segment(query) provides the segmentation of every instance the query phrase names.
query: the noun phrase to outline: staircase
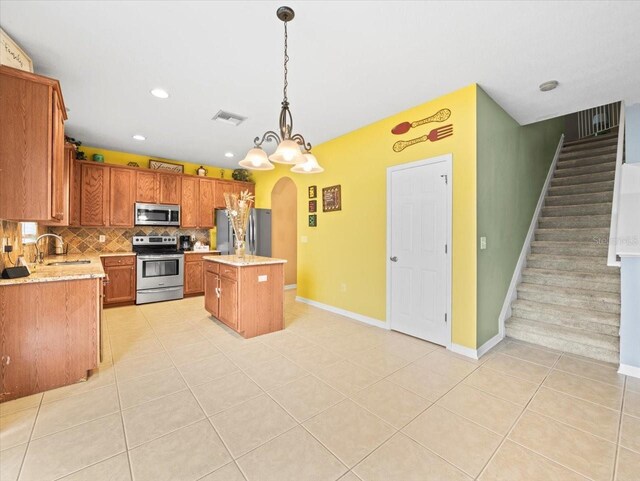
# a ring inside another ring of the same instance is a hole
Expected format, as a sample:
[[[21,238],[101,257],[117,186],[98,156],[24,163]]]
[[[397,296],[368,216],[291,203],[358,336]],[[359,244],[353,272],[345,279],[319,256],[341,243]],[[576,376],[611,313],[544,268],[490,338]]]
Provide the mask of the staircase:
[[[619,267],[607,267],[607,254],[614,181],[617,140],[617,131],[606,135],[564,143],[537,227],[521,282],[517,288],[517,298],[512,304],[512,316],[505,322],[506,334],[509,337],[603,361],[619,363],[620,287]]]

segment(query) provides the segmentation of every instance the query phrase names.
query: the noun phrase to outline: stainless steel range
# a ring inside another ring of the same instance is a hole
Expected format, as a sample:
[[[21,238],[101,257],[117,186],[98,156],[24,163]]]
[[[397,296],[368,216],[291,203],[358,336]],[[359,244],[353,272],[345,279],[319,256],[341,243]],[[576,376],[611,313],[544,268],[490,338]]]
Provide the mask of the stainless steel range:
[[[132,241],[133,251],[137,253],[137,285],[136,304],[141,304],[183,298],[184,294],[183,288],[184,284],[184,255],[178,251],[177,238],[173,236],[135,236]]]

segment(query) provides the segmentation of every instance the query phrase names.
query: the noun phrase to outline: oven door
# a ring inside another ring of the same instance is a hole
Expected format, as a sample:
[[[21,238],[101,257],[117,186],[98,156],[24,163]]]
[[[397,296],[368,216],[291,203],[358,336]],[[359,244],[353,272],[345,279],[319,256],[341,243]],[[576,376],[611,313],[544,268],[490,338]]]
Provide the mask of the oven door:
[[[184,272],[184,254],[179,254],[175,255],[171,254],[165,255],[137,255],[137,290],[164,288],[170,287],[183,286]]]
[[[180,226],[180,205],[170,205],[150,204],[136,203],[134,213],[136,225],[150,225],[173,226]]]

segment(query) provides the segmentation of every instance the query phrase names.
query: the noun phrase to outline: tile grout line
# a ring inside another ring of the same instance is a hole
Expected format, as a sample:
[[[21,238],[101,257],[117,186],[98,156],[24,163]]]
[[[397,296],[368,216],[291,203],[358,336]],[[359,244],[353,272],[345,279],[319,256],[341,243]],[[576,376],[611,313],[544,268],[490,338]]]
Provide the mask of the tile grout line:
[[[611,479],[615,480],[617,473],[619,457],[620,446],[622,435],[622,426],[624,414],[624,409],[626,394],[627,384],[628,378],[625,376],[623,393],[621,405],[620,409],[620,413],[618,425],[618,433],[616,447],[615,451],[614,464],[613,474]]]
[[[160,437],[163,437],[186,427],[193,425],[204,420],[206,420],[213,429],[221,443],[224,447],[231,460],[246,479],[246,477],[240,468],[226,443],[218,431],[213,424],[207,413],[190,386],[187,382],[179,368],[169,353],[164,344],[160,341],[166,354],[169,358],[172,364],[182,379],[190,393],[198,405],[204,416],[204,418],[188,425],[172,431]],[[220,351],[211,340],[205,337],[206,340],[212,345],[232,363],[235,365],[232,360],[227,357],[224,352]],[[212,471],[204,475],[203,477],[207,476],[210,474],[214,473],[225,466],[230,463],[226,463]],[[154,326],[149,323],[155,335],[157,336]],[[202,333],[198,327],[198,331],[202,334]],[[146,315],[144,314],[146,319]],[[258,386],[261,390],[260,386]]]
[[[579,475],[588,478],[588,477],[578,472],[573,469],[529,448],[509,438],[510,435],[525,414],[531,402],[535,397],[547,378],[553,370],[553,369],[562,356],[560,356],[556,361],[529,400],[524,407],[520,414],[512,424],[509,430],[497,448],[481,470],[479,474],[475,479],[479,479],[484,473],[491,462],[495,457],[500,449],[505,443],[507,440],[520,446],[526,450],[536,454],[551,462]]]
[[[27,441],[27,445],[24,452],[18,473],[17,480],[21,477],[31,444],[33,434],[38,417],[42,404],[44,397],[44,392],[38,404],[36,414],[33,421],[30,432],[29,437]]]

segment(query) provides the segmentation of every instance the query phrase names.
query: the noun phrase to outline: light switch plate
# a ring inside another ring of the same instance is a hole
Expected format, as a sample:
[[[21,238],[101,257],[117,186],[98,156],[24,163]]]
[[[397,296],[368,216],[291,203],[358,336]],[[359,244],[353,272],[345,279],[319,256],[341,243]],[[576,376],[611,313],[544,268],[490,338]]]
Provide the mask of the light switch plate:
[[[480,249],[482,250],[486,250],[487,246],[487,238],[485,237],[480,237]]]
[[[258,282],[267,282],[268,280],[268,276],[266,275],[259,275],[258,278]]]

